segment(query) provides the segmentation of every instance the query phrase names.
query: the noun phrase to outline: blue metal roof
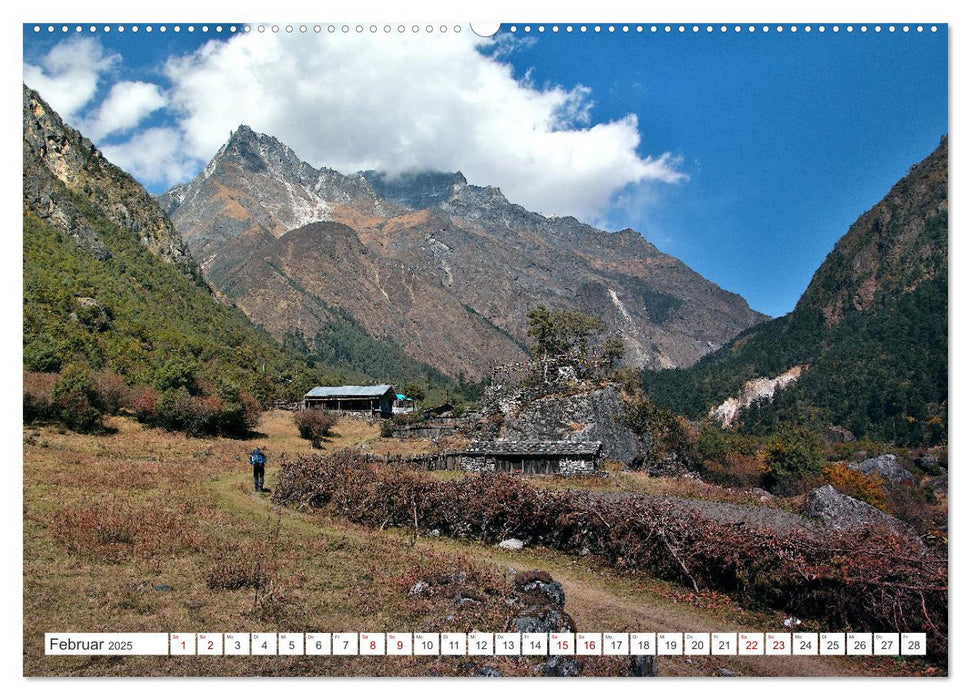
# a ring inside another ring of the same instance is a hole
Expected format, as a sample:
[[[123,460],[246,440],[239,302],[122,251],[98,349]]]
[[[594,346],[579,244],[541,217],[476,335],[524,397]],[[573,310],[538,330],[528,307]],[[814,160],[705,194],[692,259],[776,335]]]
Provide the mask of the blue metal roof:
[[[329,387],[316,387],[305,394],[305,398],[377,398],[382,396],[392,389],[392,385],[382,384],[384,385],[362,386],[353,385]]]

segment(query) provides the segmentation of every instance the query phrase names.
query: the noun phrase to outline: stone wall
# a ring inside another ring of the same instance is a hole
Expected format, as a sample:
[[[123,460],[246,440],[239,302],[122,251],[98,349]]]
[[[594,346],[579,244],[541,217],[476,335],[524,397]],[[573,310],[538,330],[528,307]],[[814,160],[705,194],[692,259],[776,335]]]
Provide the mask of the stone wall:
[[[457,418],[438,421],[427,421],[412,423],[392,423],[392,435],[396,438],[415,438],[435,440],[444,437],[456,434],[459,430],[460,424]]]
[[[598,465],[595,460],[566,457],[561,457],[557,460],[558,468],[557,473],[563,476],[592,475],[596,473],[602,465]],[[474,455],[462,455],[462,470],[469,472],[492,472],[498,469],[498,461],[495,457]]]

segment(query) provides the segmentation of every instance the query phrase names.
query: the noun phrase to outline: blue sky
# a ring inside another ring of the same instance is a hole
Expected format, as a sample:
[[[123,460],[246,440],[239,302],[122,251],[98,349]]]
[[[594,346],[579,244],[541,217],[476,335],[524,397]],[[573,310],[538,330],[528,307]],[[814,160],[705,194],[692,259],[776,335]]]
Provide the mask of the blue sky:
[[[634,227],[657,246],[768,314],[789,312],[835,241],[947,132],[947,31],[890,31],[818,32],[763,31],[694,32],[593,32],[512,32],[506,24],[498,41],[431,37],[397,45],[381,36],[299,35],[226,39],[230,22],[222,32],[99,32],[38,33],[24,26],[25,77],[74,125],[93,135],[104,152],[155,192],[196,174],[236,124],[243,122],[282,139],[307,161],[349,172],[361,168],[462,170],[473,183],[499,186],[514,201],[544,213],[570,214],[610,229]]]

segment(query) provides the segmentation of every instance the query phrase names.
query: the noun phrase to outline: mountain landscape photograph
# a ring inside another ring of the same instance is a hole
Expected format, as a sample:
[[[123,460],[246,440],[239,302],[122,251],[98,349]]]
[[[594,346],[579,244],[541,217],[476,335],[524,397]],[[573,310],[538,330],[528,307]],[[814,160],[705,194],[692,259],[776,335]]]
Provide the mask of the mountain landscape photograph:
[[[948,25],[794,25],[504,24],[488,31],[479,25],[38,25],[23,25],[23,672],[24,676],[761,677],[937,677],[949,675]],[[163,652],[57,652],[55,636],[161,633]]]

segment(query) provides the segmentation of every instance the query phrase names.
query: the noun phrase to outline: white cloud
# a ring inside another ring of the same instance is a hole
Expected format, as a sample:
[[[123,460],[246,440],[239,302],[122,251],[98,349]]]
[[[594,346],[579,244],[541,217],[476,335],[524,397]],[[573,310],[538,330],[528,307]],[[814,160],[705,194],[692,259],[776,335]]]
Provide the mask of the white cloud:
[[[165,127],[153,127],[140,132],[124,143],[120,144],[103,146],[102,151],[106,158],[126,170],[142,182],[151,184],[158,183],[173,184],[186,181],[195,175],[198,170],[198,161],[186,158],[182,146],[182,138],[177,129]]]
[[[123,132],[134,128],[147,116],[166,105],[166,100],[158,86],[151,83],[132,81],[122,81],[113,85],[108,95],[93,114],[79,125],[80,130],[93,141],[118,132]]]
[[[468,33],[429,37],[329,35],[264,35],[253,33],[207,44],[193,54],[170,61],[166,69],[174,108],[179,111],[185,157],[207,161],[240,122],[277,137],[310,163],[347,172],[373,168],[393,173],[417,169],[462,170],[471,183],[500,186],[510,200],[537,211],[597,218],[609,205],[612,194],[634,182],[676,182],[684,178],[672,156],[639,157],[640,134],[635,114],[612,122],[589,125],[591,92],[585,86],[537,88],[527,80],[516,82],[510,66],[475,49],[483,41]]]
[[[65,121],[72,121],[79,110],[89,103],[95,95],[101,75],[111,69],[121,58],[116,54],[106,54],[98,40],[88,37],[77,37],[58,43],[36,65],[25,63],[23,67],[24,82],[39,93]]]

